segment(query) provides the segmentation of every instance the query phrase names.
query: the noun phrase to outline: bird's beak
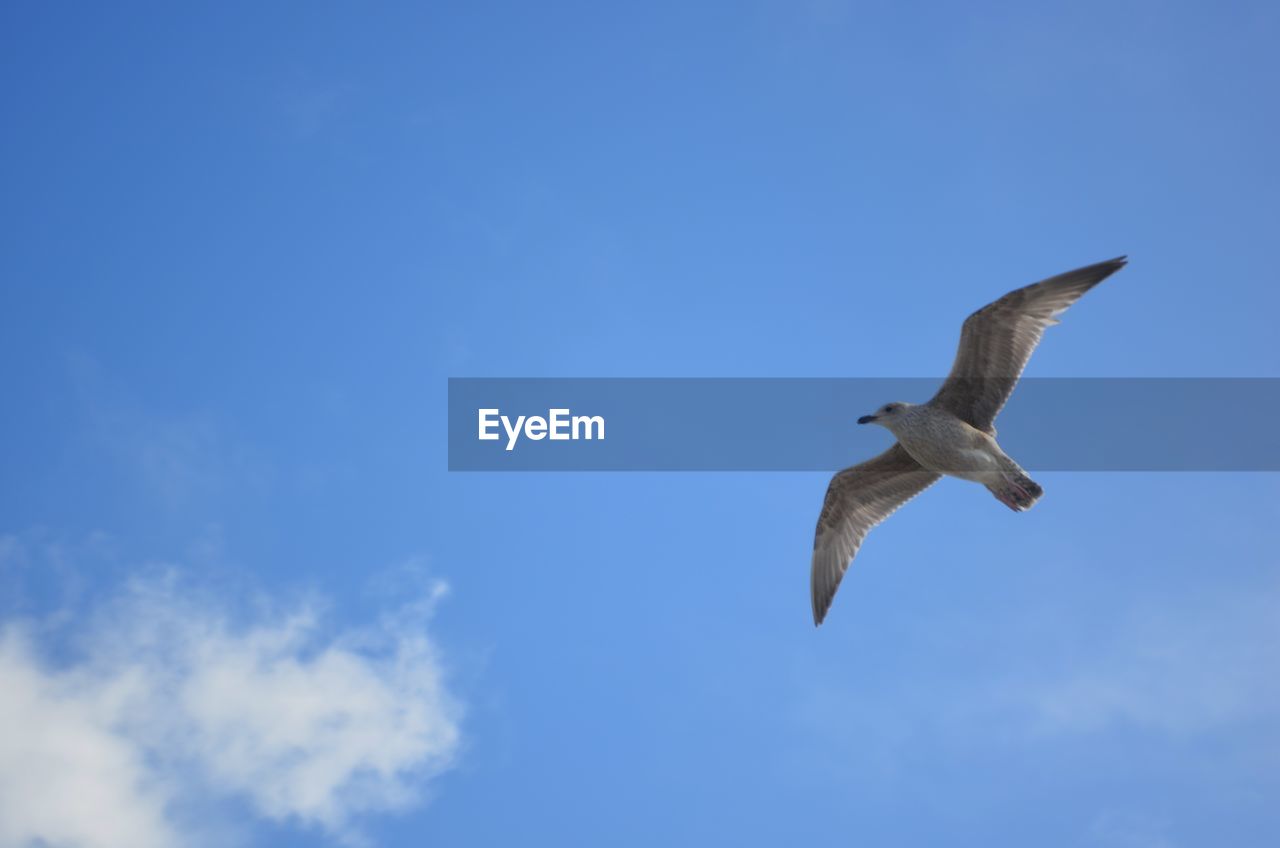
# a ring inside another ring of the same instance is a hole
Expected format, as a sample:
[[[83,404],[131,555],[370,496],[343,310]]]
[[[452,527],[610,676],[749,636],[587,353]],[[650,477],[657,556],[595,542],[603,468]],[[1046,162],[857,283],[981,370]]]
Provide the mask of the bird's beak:
[[[871,423],[875,421],[877,417],[874,415],[865,415],[857,419],[857,423],[861,425]]]

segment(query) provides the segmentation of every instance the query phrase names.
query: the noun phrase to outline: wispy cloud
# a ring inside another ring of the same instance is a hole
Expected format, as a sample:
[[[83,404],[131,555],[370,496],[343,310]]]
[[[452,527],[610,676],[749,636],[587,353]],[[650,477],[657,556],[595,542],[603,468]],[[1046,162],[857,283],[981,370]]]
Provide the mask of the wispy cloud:
[[[446,587],[433,583],[424,597],[366,627],[332,631],[315,603],[280,610],[261,603],[251,615],[235,614],[223,598],[190,599],[191,588],[173,575],[135,582],[124,595],[95,609],[71,649],[52,646],[33,621],[9,622],[0,635],[0,845],[155,846],[189,845],[201,840],[200,828],[176,813],[186,802],[211,795],[245,803],[263,819],[317,828],[344,842],[359,841],[357,821],[362,814],[401,809],[420,801],[426,780],[451,766],[458,750],[460,706],[446,686],[440,655],[425,631],[426,617]]]
[[[350,82],[319,80],[306,73],[298,73],[282,84],[277,93],[277,104],[287,130],[297,140],[309,140],[321,135],[339,125],[348,117],[357,103],[359,88]]]
[[[1001,738],[1044,738],[1104,732],[1119,726],[1181,737],[1243,724],[1270,723],[1280,732],[1280,682],[1270,670],[1280,667],[1280,583],[1260,577],[1229,585],[1180,589],[1177,594],[1154,595],[1135,605],[1101,632],[1080,632],[1067,649],[1056,640],[1027,645],[1034,655],[1009,651],[1002,665],[993,657],[960,675],[944,667],[920,689],[846,691],[837,686],[812,687],[801,704],[801,715],[818,722],[837,712],[856,724],[875,725],[880,741],[894,738],[893,727],[904,726],[904,739],[926,732],[935,738],[968,736],[976,726],[998,726]],[[1021,639],[1017,615],[999,622],[939,622],[940,628],[1000,628],[1009,644]],[[812,675],[839,680],[845,677],[817,671]]]
[[[170,509],[191,505],[203,498],[233,491],[259,491],[269,485],[274,471],[265,457],[231,434],[224,418],[204,408],[161,409],[139,401],[112,379],[112,375],[90,356],[74,353],[66,358],[86,437],[95,450],[111,460],[133,482]]]
[[[1108,810],[1098,815],[1090,826],[1085,836],[1084,844],[1101,848],[1175,848],[1167,836],[1168,824],[1153,817]]]
[[[953,771],[982,776],[950,791],[953,814],[967,805],[1001,810],[1025,780],[1033,797],[1052,788],[1060,816],[1078,829],[1066,844],[1135,848],[1163,848],[1195,842],[1196,816],[1231,804],[1259,804],[1280,773],[1280,685],[1273,670],[1280,666],[1280,585],[1267,569],[1240,569],[1228,579],[1219,575],[1169,582],[1107,620],[1094,619],[1067,634],[1015,609],[983,619],[959,614],[921,629],[921,633],[952,632],[962,650],[923,635],[930,659],[911,677],[879,672],[884,666],[861,661],[861,675],[834,668],[806,667],[792,708],[801,743],[784,765],[801,779],[846,784],[890,804],[919,789],[922,774]],[[921,648],[904,629],[905,642],[891,649],[919,659]],[[1161,795],[1186,799],[1186,787],[1194,787],[1193,809],[1181,808]]]
[[[1211,730],[1238,722],[1280,718],[1280,683],[1272,671],[1280,666],[1280,586],[1270,584],[1207,592],[1161,604],[1151,603],[1133,611],[1110,638],[1071,665],[1014,687],[1015,698],[1024,703],[1039,731],[1080,733],[1123,724],[1174,734]]]

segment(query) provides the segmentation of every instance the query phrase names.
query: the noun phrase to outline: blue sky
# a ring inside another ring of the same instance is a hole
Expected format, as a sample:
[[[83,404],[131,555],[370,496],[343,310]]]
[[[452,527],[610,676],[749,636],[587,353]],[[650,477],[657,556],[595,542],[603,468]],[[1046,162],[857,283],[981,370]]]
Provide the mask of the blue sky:
[[[877,845],[1268,846],[1280,836],[1280,690],[1272,672],[1280,658],[1280,481],[1268,474],[1045,474],[1038,508],[1015,516],[974,486],[945,480],[871,535],[821,631],[809,623],[807,562],[825,474],[451,474],[446,471],[445,382],[449,376],[933,376],[946,372],[962,316],[1012,287],[1125,252],[1132,265],[1073,308],[1031,361],[1034,376],[1280,376],[1274,247],[1278,221],[1277,10],[1267,3],[892,4],[831,3],[256,5],[8,4],[0,13],[4,80],[0,215],[0,671],[0,845],[531,845],[849,842]],[[883,447],[885,434],[849,428],[850,463]]]

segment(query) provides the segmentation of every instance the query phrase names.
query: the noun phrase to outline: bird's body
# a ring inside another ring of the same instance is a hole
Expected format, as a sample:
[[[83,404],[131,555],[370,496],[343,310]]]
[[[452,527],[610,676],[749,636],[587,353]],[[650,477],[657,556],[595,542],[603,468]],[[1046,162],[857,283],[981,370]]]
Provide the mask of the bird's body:
[[[928,404],[916,405],[905,405],[905,409],[885,424],[894,434],[909,454],[926,469],[967,479],[976,479],[971,475],[998,470],[1003,453],[992,437],[966,423],[948,411]]]
[[[1017,512],[1030,508],[1044,492],[997,444],[994,420],[1008,398],[1045,329],[1057,323],[1056,317],[1088,290],[1125,265],[1123,257],[1062,274],[1012,292],[972,314],[964,323],[959,349],[950,374],[934,398],[923,404],[889,403],[857,423],[875,423],[892,431],[899,441],[882,455],[837,473],[831,480],[818,522],[811,571],[811,591],[815,624],[821,624],[843,575],[869,530],[945,474],[984,485],[998,500]]]
[[[903,409],[897,413],[886,416],[884,425],[892,431],[908,454],[927,471],[955,477],[987,486],[997,498],[1018,511],[1028,508],[1038,497],[1039,486],[1033,483],[1017,463],[1003,452],[994,436],[967,423],[948,410],[931,402],[921,405],[899,404]],[[1024,480],[1030,482],[1026,496],[1011,497],[1013,504],[1004,499],[1012,484]],[[1018,500],[1028,496],[1031,502],[1024,505]]]

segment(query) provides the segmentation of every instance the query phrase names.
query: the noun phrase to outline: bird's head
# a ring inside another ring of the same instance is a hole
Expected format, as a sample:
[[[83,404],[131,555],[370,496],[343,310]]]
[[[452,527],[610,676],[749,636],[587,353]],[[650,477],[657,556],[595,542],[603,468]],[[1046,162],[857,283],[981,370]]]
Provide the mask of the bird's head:
[[[884,405],[871,415],[865,415],[857,419],[857,424],[869,424],[873,423],[892,429],[894,423],[900,420],[905,411],[911,408],[912,404],[901,402],[892,402]]]

